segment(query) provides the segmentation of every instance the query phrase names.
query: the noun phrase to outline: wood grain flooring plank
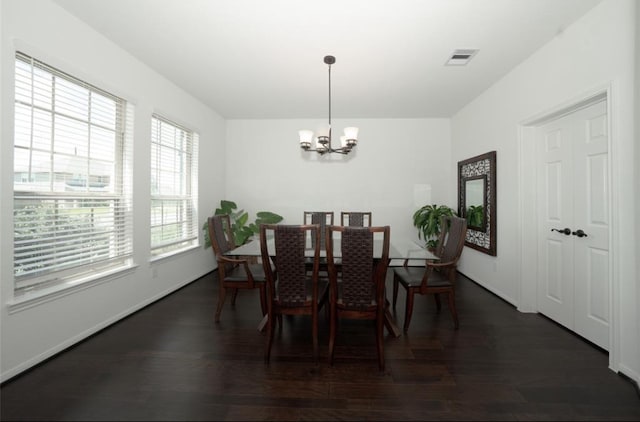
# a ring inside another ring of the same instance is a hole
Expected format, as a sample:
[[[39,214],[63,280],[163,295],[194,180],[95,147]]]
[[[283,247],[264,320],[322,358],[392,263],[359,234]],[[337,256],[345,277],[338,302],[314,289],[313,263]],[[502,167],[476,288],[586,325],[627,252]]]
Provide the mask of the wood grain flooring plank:
[[[276,331],[270,364],[263,363],[266,334],[255,329],[261,317],[257,292],[241,291],[234,307],[227,303],[218,324],[213,321],[218,291],[215,271],[109,327],[0,386],[0,419],[4,421],[127,420],[346,420],[351,421],[484,420],[640,420],[640,399],[631,383],[608,369],[608,354],[539,314],[520,314],[514,307],[459,274],[456,296],[461,328],[455,331],[446,305],[438,315],[433,300],[417,300],[409,332],[398,338],[385,334],[385,371],[378,371],[373,326],[366,321],[341,321],[338,333],[334,365],[328,365],[328,322],[323,311],[319,319],[320,361],[314,362],[311,355],[310,318],[286,318]],[[401,290],[394,316],[400,327],[404,317],[404,294]]]

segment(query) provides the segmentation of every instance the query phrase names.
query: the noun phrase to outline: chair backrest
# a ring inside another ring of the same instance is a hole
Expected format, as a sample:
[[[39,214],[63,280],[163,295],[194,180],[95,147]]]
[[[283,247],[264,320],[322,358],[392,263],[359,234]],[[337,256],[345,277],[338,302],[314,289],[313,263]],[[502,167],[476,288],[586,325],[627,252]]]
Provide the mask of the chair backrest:
[[[319,225],[300,225],[262,224],[260,228],[260,243],[262,260],[269,287],[270,296],[272,301],[276,296],[280,306],[300,306],[313,298],[317,298],[318,290],[317,282],[319,269],[320,245]],[[314,263],[310,278],[307,272],[305,254],[306,241],[308,233],[314,233],[315,240],[312,244]],[[269,242],[269,238],[273,238],[273,243]],[[277,273],[277,281],[275,276],[273,272]],[[272,269],[272,263],[276,267]],[[309,279],[313,283],[308,283]]]
[[[341,258],[340,262],[342,297],[343,304],[347,309],[360,310],[371,306],[374,300],[381,306],[384,302],[384,293],[385,279],[389,261],[389,246],[390,226],[376,227],[329,226],[327,230],[327,256],[329,268],[330,280],[333,292],[337,292],[337,268],[335,264],[333,245],[333,234],[339,232],[341,236]],[[380,238],[382,245],[381,258],[374,258],[374,236]]]
[[[235,243],[231,229],[231,224],[229,215],[216,215],[208,217],[208,225],[209,235],[213,250],[216,256],[220,256],[229,251],[235,248]]]
[[[371,227],[372,223],[372,212],[341,212],[341,226],[362,227]]]
[[[334,224],[334,211],[304,211],[303,224],[306,225],[311,224],[315,224],[319,225],[320,229],[319,233],[320,235],[320,248],[323,249],[325,248],[325,238],[326,226]],[[312,230],[311,235],[311,240],[313,244],[315,241],[315,234]]]
[[[440,259],[441,262],[456,262],[459,258],[463,250],[467,228],[467,223],[466,219],[454,216],[443,216],[441,219],[441,231],[436,252],[436,254]]]

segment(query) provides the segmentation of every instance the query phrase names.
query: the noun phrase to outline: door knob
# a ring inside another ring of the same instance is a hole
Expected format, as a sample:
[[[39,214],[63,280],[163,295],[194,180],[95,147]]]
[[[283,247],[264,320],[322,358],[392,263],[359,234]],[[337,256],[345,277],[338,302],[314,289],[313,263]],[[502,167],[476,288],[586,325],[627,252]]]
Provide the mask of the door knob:
[[[570,228],[558,229],[554,228],[550,230],[553,231],[558,231],[556,232],[562,233],[566,235],[570,235],[571,233],[571,232]]]
[[[574,235],[580,237],[585,237],[589,236],[582,230],[580,229],[571,233]]]

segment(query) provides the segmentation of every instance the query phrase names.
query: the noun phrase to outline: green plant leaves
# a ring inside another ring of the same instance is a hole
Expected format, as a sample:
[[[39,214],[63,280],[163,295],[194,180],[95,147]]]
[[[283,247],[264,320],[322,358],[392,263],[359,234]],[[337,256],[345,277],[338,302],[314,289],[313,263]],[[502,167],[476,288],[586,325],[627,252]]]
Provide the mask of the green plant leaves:
[[[232,215],[237,207],[236,203],[231,201],[225,200],[221,200],[220,203],[220,208],[215,209],[215,215],[223,215],[225,214]]]
[[[440,224],[440,220],[442,216],[449,216],[456,215],[455,211],[451,208],[445,205],[430,204],[422,207],[414,212],[413,217],[413,222],[415,227],[418,228],[418,237],[424,239],[428,247],[435,247],[437,244],[437,239],[441,231]]]
[[[236,246],[239,246],[245,243],[254,233],[252,229],[248,227],[237,227],[233,232],[235,242]]]
[[[247,222],[249,217],[248,213],[244,212],[238,216],[236,215],[234,219],[236,221],[232,224],[238,228],[241,228],[246,225]]]
[[[276,224],[283,220],[283,217],[277,214],[271,212],[265,211],[259,211],[261,212],[257,212],[257,215],[256,224]]]
[[[276,224],[283,220],[283,217],[275,213],[266,211],[261,211],[257,212],[257,217],[254,223],[247,224],[249,220],[249,214],[242,209],[238,210],[235,202],[227,200],[220,200],[220,207],[215,209],[214,215],[229,215],[231,220],[232,225],[231,230],[233,234],[236,246],[242,245],[253,235],[259,233],[259,228],[260,224]],[[206,220],[202,227],[204,232],[205,248],[211,246],[208,230],[208,224]]]
[[[483,223],[484,215],[484,209],[482,205],[470,205],[466,212],[468,225],[475,227],[481,227]]]

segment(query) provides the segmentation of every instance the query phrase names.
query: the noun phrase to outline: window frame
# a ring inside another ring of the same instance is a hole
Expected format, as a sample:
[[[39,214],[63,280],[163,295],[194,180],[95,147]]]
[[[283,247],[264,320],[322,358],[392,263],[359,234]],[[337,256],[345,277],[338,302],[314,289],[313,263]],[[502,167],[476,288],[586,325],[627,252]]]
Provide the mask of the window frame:
[[[72,287],[131,268],[133,263],[132,196],[132,109],[126,100],[20,51],[15,51],[14,58],[14,136],[13,151],[14,179],[12,189],[13,199],[14,251],[13,259],[14,299],[54,292]],[[41,221],[31,226],[34,244],[51,239],[51,246],[46,249],[41,246],[29,248],[24,234],[18,235],[19,214],[29,208],[20,205],[29,201],[33,203],[32,213]],[[34,148],[35,128],[34,117],[36,113],[49,116],[51,121],[39,122],[49,133],[49,146]],[[56,149],[58,140],[67,147],[88,151],[93,147],[111,147],[112,159],[104,159],[105,154],[86,152],[86,156],[70,157]],[[87,94],[86,111],[81,106],[81,101],[67,103],[65,112],[63,89],[56,91],[59,85]],[[62,134],[55,131],[64,119],[87,128],[86,134]],[[86,163],[84,178],[68,179],[73,158]],[[18,130],[25,130],[19,110],[28,112],[30,127],[24,134],[30,140],[27,146],[20,143]],[[35,174],[32,163],[34,152],[50,158],[41,161],[49,166]],[[70,248],[76,258],[75,262],[55,255],[55,250]],[[29,156],[25,180],[17,170],[24,164],[17,155]],[[19,265],[26,263],[29,252],[33,254],[31,269],[20,275]],[[36,98],[36,90],[50,96],[50,105]],[[22,88],[32,95],[28,101],[19,93]],[[110,111],[96,112],[101,107],[113,106],[113,117]],[[86,240],[97,242],[95,250],[86,247]],[[42,181],[48,177],[48,186],[34,182],[39,176]],[[62,234],[77,240],[61,241]],[[100,187],[108,187],[111,182],[111,191],[100,191]],[[80,114],[84,111],[87,117],[73,115],[74,111]],[[83,218],[91,224],[78,225]],[[64,217],[68,220],[67,229],[62,222]],[[28,182],[22,187],[17,179]],[[93,204],[89,212],[86,207],[89,203]],[[99,130],[106,138],[100,139]],[[22,65],[24,72],[17,71]],[[36,72],[41,79],[35,80]],[[23,79],[26,73],[30,78]],[[109,175],[99,174],[106,171]]]
[[[199,137],[198,133],[157,113],[153,113],[151,117],[150,152],[151,157],[150,174],[150,251],[152,260],[174,255],[196,247],[200,245],[198,217],[198,149]],[[165,206],[172,204],[179,210],[173,213],[174,221],[170,222],[165,220]],[[171,193],[166,192],[167,186],[162,187],[160,179],[165,180],[168,173],[174,174],[174,182],[170,189]],[[173,152],[174,168],[168,165],[167,161],[162,159]],[[157,215],[154,211],[154,204],[158,204],[161,209],[160,215],[160,221],[156,221]],[[165,137],[163,130],[173,131],[174,136]],[[177,235],[171,236],[172,226],[176,229]],[[154,241],[154,237],[160,237],[161,241]],[[169,235],[165,237],[165,227]],[[179,139],[183,139],[181,146]],[[178,163],[178,168],[174,167]]]

